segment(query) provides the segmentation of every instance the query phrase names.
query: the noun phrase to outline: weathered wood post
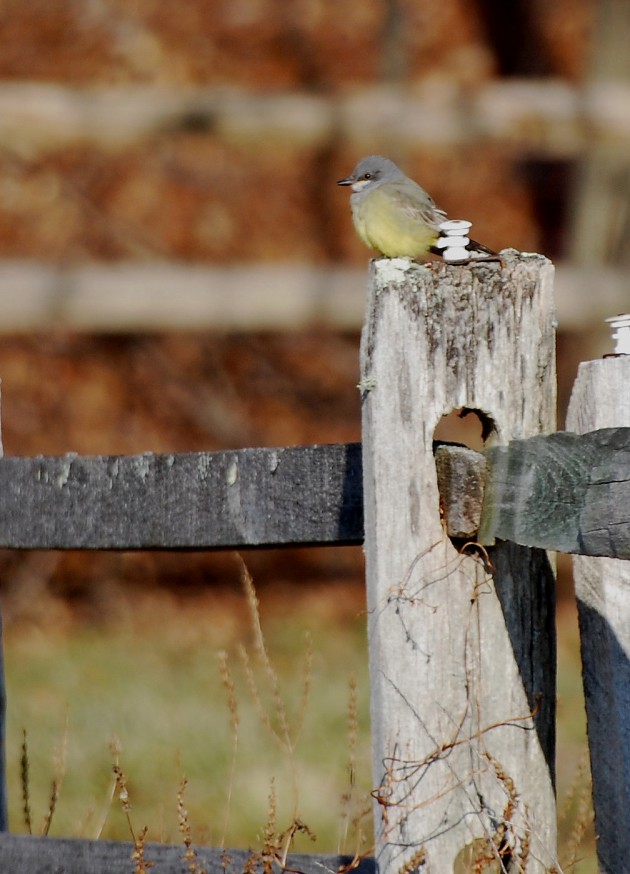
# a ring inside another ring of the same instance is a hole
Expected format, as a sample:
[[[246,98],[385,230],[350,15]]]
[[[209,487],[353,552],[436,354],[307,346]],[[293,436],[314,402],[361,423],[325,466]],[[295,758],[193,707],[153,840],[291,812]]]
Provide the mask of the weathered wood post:
[[[6,758],[6,688],[4,664],[3,628],[2,617],[0,614],[0,832],[7,832],[9,827]],[[0,408],[0,458],[4,455],[1,424],[1,405]]]
[[[592,776],[598,858],[601,874],[616,874],[629,868],[630,858],[630,562],[617,559],[574,556],[574,577],[580,629],[583,675]],[[573,389],[567,419],[567,429],[581,434],[606,427],[630,427],[630,356],[623,355],[581,363]],[[595,470],[590,480],[599,482],[603,499],[610,501],[615,492],[615,476],[604,469]],[[591,530],[597,527],[597,518],[583,520],[583,525]],[[619,517],[627,519],[628,508],[625,500],[619,508]]]
[[[555,863],[554,740],[555,690],[554,579],[545,552],[501,542],[487,550],[457,549],[445,534],[440,515],[432,441],[440,416],[462,407],[479,410],[495,424],[495,439],[501,442],[554,430],[556,397],[551,263],[542,257],[507,251],[503,263],[426,267],[400,260],[372,261],[362,349],[364,504],[368,596],[376,845],[381,874],[545,871]]]

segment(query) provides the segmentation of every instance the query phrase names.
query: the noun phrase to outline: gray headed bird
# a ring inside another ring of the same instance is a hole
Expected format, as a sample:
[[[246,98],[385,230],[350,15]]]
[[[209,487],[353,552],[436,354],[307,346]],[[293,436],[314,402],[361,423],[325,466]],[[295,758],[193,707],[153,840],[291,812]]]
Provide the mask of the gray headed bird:
[[[361,240],[387,258],[401,257],[424,261],[429,260],[433,254],[441,254],[440,248],[435,247],[440,235],[440,224],[446,220],[446,213],[437,207],[428,193],[419,185],[407,176],[389,159],[375,154],[361,159],[350,176],[341,180],[337,184],[343,186],[352,186],[350,201],[354,227]],[[465,246],[471,257],[498,257],[496,253],[471,239]]]

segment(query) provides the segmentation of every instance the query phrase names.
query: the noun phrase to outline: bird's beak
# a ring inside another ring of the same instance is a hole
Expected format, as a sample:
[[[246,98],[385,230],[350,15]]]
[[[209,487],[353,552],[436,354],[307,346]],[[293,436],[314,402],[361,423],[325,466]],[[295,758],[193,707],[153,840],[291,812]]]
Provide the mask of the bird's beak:
[[[337,182],[337,185],[344,186],[351,186],[356,181],[353,176],[352,176],[345,178]]]

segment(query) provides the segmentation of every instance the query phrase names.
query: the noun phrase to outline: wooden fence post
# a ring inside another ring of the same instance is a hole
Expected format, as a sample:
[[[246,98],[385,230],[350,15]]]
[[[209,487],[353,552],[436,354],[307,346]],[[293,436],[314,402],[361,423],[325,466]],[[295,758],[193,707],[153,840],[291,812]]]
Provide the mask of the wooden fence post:
[[[509,251],[504,253],[504,263],[430,269],[401,260],[372,261],[362,349],[364,504],[368,596],[376,845],[375,852],[382,874],[545,871],[555,863],[554,737],[555,693],[554,581],[545,552],[501,542],[487,550],[457,550],[445,534],[440,515],[432,444],[435,427],[442,415],[461,407],[477,409],[494,421],[499,442],[554,430],[556,397],[551,263],[542,257]]]
[[[628,869],[630,854],[630,619],[629,614],[630,578],[630,562],[617,559],[574,556],[573,562],[580,631],[583,674],[593,787],[598,858],[601,874],[617,874]],[[630,426],[630,356],[622,356],[580,363],[568,410],[567,429],[579,433],[605,428]],[[608,491],[615,485],[602,475],[602,487]]]
[[[7,832],[9,828],[6,759],[6,687],[4,665],[3,626],[2,617],[0,613],[0,832]],[[1,394],[0,396],[0,458],[4,455],[2,436],[1,417]]]

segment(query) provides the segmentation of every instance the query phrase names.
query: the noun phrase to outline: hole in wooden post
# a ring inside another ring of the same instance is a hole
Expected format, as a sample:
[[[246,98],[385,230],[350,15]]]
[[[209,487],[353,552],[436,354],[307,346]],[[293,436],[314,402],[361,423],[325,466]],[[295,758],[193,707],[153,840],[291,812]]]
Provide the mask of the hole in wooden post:
[[[440,510],[447,533],[453,545],[459,550],[468,542],[475,540],[479,528],[485,483],[486,463],[484,457],[479,454],[497,431],[496,425],[491,416],[482,411],[469,408],[459,408],[441,418],[434,431],[434,450],[440,496]]]
[[[483,411],[471,408],[462,407],[442,416],[435,429],[433,437],[434,442],[457,443],[477,451],[483,450],[488,440],[497,433],[496,425],[492,417]]]

